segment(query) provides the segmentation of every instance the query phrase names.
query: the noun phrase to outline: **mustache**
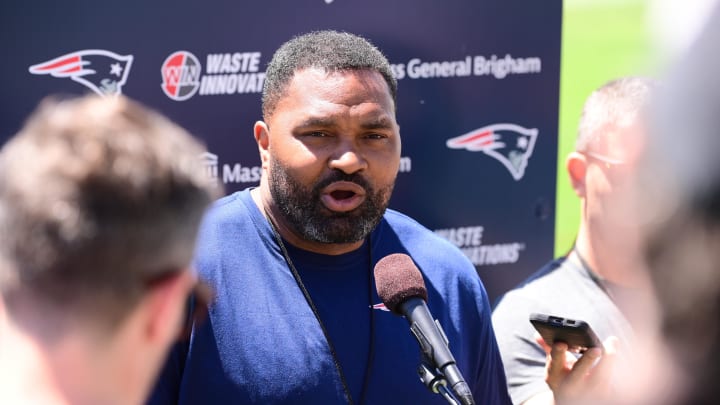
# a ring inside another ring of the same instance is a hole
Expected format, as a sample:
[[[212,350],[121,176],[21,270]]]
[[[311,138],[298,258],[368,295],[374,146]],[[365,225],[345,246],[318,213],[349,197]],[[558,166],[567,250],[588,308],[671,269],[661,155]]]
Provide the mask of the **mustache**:
[[[359,185],[369,193],[373,190],[369,183],[361,174],[357,173],[348,174],[338,169],[334,169],[329,175],[318,182],[314,188],[314,192],[316,192],[319,196],[320,190],[335,182],[341,181],[352,182]]]

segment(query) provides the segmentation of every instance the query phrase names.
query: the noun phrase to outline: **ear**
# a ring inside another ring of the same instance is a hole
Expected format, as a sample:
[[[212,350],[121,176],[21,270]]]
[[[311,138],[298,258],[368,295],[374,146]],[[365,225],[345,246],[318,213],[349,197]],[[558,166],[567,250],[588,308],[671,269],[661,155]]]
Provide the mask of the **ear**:
[[[155,344],[166,345],[174,341],[183,326],[186,304],[189,291],[195,279],[189,270],[185,270],[153,285],[148,291],[140,304],[146,312],[144,331],[145,338]]]
[[[585,178],[586,177],[587,161],[585,155],[574,151],[568,155],[566,162],[566,167],[572,187],[576,195],[584,199],[586,193]]]
[[[270,156],[269,153],[269,129],[267,125],[264,121],[257,121],[254,125],[254,136],[257,143],[261,159],[262,168],[267,171],[268,169],[268,164]]]

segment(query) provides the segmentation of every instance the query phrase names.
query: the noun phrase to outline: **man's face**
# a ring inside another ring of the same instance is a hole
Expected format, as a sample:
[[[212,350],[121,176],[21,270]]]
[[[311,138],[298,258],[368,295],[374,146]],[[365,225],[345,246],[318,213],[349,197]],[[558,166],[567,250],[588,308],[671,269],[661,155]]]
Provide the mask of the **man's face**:
[[[603,138],[603,143],[590,148],[585,154],[587,162],[586,176],[585,180],[586,190],[587,219],[596,232],[600,232],[605,236],[621,243],[634,243],[637,238],[638,214],[638,193],[636,180],[638,161],[643,148],[643,136],[644,130],[640,125],[636,124],[622,128],[611,128]]]
[[[399,165],[401,143],[392,100],[387,84],[379,73],[367,70],[327,73],[323,70],[311,68],[296,72],[272,115],[267,118],[269,145],[263,163],[267,170],[271,195],[282,216],[281,220],[303,239],[323,243],[348,243],[360,241],[371,232],[380,220],[389,202]]]

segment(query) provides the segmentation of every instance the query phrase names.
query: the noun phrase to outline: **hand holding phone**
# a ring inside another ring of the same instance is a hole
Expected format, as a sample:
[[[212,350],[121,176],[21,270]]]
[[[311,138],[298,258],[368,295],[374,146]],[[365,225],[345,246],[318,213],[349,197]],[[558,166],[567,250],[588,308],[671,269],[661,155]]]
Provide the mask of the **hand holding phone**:
[[[530,314],[530,321],[542,337],[546,344],[552,346],[555,342],[560,341],[565,342],[568,346],[568,350],[581,353],[592,347],[598,347],[602,348],[602,344],[588,323],[581,320],[570,319],[551,315],[536,313]]]

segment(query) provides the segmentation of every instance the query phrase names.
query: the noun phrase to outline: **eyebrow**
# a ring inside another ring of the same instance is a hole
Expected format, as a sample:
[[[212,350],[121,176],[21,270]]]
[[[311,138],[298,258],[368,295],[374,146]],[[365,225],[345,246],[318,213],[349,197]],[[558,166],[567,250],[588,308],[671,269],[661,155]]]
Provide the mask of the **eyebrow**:
[[[392,121],[386,116],[378,117],[370,121],[361,123],[362,128],[367,130],[380,129],[389,129],[393,127]]]
[[[310,117],[297,125],[299,127],[305,128],[306,127],[331,127],[335,125],[335,121],[333,119],[329,118],[314,117]]]
[[[361,127],[366,130],[381,129],[389,129],[393,127],[393,124],[390,118],[386,116],[380,116],[361,123]],[[336,120],[332,118],[318,117],[311,117],[299,123],[298,127],[302,128],[313,127],[332,127],[336,126]]]

